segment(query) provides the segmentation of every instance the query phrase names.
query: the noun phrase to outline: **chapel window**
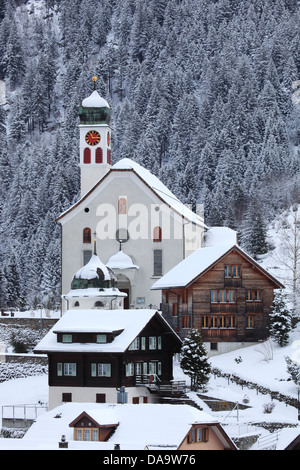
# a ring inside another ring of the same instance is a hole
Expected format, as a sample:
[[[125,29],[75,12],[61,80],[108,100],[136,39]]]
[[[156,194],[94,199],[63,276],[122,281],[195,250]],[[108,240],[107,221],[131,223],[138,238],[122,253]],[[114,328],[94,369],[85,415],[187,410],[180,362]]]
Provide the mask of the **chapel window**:
[[[95,160],[96,164],[100,164],[103,163],[103,153],[101,148],[99,146],[96,150]]]
[[[89,148],[85,148],[84,151],[84,164],[90,164],[91,162],[91,150]]]
[[[121,197],[118,202],[118,213],[121,214],[127,214],[127,202],[126,198],[122,197]]]
[[[91,243],[91,229],[89,228],[85,228],[83,231],[83,243]]]
[[[160,226],[156,226],[155,228],[154,226],[153,233],[153,241],[156,242],[161,242],[162,240],[162,230]]]

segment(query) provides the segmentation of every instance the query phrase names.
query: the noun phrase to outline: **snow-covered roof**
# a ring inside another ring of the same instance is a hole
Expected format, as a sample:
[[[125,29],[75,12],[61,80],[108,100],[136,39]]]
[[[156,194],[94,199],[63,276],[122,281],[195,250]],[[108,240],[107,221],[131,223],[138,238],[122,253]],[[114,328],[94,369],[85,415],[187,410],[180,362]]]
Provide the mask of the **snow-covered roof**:
[[[177,198],[159,179],[148,170],[136,162],[128,158],[122,159],[112,166],[112,170],[132,170],[155,192],[158,196],[165,203],[171,207],[182,216],[183,216],[191,222],[201,226],[205,227],[203,218],[198,215],[192,211]]]
[[[45,336],[34,349],[34,353],[41,352],[59,351],[62,352],[113,352],[120,353],[124,352],[153,317],[157,314],[168,330],[172,330],[175,336],[179,339],[176,334],[160,314],[155,310],[146,309],[106,310],[99,309],[95,310],[90,309],[88,310],[68,310]],[[57,342],[57,333],[74,333],[78,332],[93,333],[112,333],[118,331],[122,331],[114,339],[112,343],[65,343]]]
[[[91,449],[105,450],[114,449],[114,444],[119,444],[121,450],[143,450],[147,447],[172,448],[178,448],[193,424],[207,424],[221,428],[217,420],[208,414],[188,405],[148,404],[133,405],[129,404],[66,403],[61,406],[39,416],[23,438],[23,446],[30,447],[30,443],[38,448],[44,445],[48,448],[57,448],[62,435],[65,435],[69,445],[68,449]],[[115,431],[107,442],[79,442],[73,440],[73,428],[68,425],[84,412],[85,412],[99,423],[118,424]],[[224,444],[226,439],[222,436]]]
[[[95,89],[90,96],[84,99],[83,98],[82,105],[83,107],[90,108],[104,108],[102,107],[110,108],[110,107],[107,101],[99,95],[99,94]]]
[[[102,181],[115,171],[130,171],[135,173],[158,197],[162,202],[173,209],[178,214],[190,222],[207,229],[203,218],[191,210],[178,199],[156,176],[136,162],[127,158],[123,158],[111,167],[89,192],[83,196],[80,200],[60,215],[57,219],[58,221],[80,204],[87,198]]]
[[[118,251],[118,252],[110,257],[106,265],[108,267],[112,269],[139,269],[139,266],[135,265],[132,260],[130,256],[126,254],[121,250]]]
[[[166,289],[180,287],[185,287],[215,264],[218,260],[235,248],[240,254],[246,258],[262,272],[268,276],[274,282],[281,286],[281,283],[278,281],[265,270],[253,259],[241,249],[238,245],[230,243],[230,244],[219,245],[217,246],[203,247],[195,251],[183,260],[157,281],[153,285],[151,289],[156,290]]]
[[[96,254],[93,254],[90,259],[88,263],[78,270],[75,275],[75,278],[89,280],[94,279],[99,277],[97,271],[99,269],[103,272],[104,276],[104,280],[111,280],[111,274],[105,265],[104,265]]]
[[[205,233],[203,246],[208,247],[225,245],[232,244],[237,244],[238,242],[237,232],[227,227],[219,226],[221,227],[210,227]]]
[[[99,290],[99,288],[87,287],[89,288],[76,289],[72,289],[65,295],[63,295],[63,298],[70,299],[72,298],[87,297],[95,299],[99,297],[116,297],[114,296],[123,297],[127,297],[127,294],[121,291],[115,287],[113,288],[104,288],[103,290]]]

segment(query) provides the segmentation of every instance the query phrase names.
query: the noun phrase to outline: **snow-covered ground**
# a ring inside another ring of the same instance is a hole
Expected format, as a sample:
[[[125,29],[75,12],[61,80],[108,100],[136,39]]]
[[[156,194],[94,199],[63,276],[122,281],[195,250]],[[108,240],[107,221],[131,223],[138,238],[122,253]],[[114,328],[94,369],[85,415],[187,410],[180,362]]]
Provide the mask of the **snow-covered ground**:
[[[213,412],[203,400],[194,392],[189,393],[190,398],[200,405],[204,412],[218,419],[232,438],[242,436],[260,433],[261,437],[270,436],[269,431],[259,425],[262,423],[281,423],[283,429],[278,433],[273,433],[272,438],[276,445],[278,450],[283,448],[300,433],[300,423],[297,409],[271,398],[270,394],[264,395],[259,393],[255,390],[237,385],[226,378],[216,377],[212,375],[207,387],[205,395],[242,404],[247,396],[249,409],[243,410],[239,408],[232,411],[225,411]],[[289,345],[282,348],[273,343],[270,347],[270,343],[247,347],[235,351],[210,358],[211,364],[226,373],[234,374],[240,377],[291,397],[297,398],[297,387],[290,379],[286,371],[285,355],[295,359],[299,357],[300,343],[299,339],[299,330],[292,333]],[[34,404],[48,401],[48,392],[47,375],[11,380],[0,384],[0,405],[25,404]],[[0,442],[0,450],[9,449],[32,448],[34,441],[2,438]],[[174,366],[174,379],[186,379],[189,384],[189,378],[184,375],[176,360]],[[275,406],[270,414],[265,413],[265,405],[273,402]],[[252,446],[251,450],[260,449],[259,441]],[[72,449],[76,443],[72,442]],[[46,448],[47,443],[43,443]]]

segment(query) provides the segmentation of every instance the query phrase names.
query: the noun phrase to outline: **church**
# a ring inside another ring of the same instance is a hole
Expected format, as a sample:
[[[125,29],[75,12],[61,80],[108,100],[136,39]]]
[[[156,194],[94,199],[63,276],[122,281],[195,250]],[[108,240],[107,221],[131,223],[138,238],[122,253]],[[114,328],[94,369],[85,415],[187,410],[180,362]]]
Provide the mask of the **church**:
[[[179,201],[177,197],[155,176],[151,172],[129,158],[124,158],[112,166],[111,161],[112,130],[110,124],[111,110],[109,105],[95,89],[90,96],[84,99],[79,107],[80,129],[79,145],[81,180],[81,199],[58,217],[57,222],[61,225],[62,235],[62,312],[77,306],[82,307],[77,299],[68,296],[74,274],[89,262],[95,251],[104,265],[113,270],[116,276],[118,289],[125,294],[124,301],[124,308],[159,309],[161,301],[161,292],[151,290],[153,283],[191,253],[202,246],[204,234],[206,227],[202,216],[193,212]]]

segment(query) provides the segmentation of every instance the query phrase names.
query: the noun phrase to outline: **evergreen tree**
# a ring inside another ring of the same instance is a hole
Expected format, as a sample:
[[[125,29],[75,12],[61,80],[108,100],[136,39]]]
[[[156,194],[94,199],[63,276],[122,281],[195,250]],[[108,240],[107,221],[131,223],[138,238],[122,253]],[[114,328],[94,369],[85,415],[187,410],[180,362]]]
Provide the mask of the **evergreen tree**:
[[[287,371],[288,373],[291,377],[294,383],[298,386],[300,385],[300,366],[299,362],[292,360],[290,357],[286,356],[285,358],[287,366]]]
[[[191,390],[196,390],[200,387],[204,387],[209,380],[211,369],[210,363],[208,362],[207,353],[202,341],[201,335],[197,329],[191,329],[186,337],[183,342],[181,350],[181,358],[180,365],[184,373],[188,375],[191,379]]]
[[[292,328],[291,321],[291,316],[289,311],[287,308],[285,298],[282,291],[278,292],[275,292],[273,304],[271,308],[272,312],[270,315],[270,334],[273,339],[282,347],[288,344],[289,334]]]

